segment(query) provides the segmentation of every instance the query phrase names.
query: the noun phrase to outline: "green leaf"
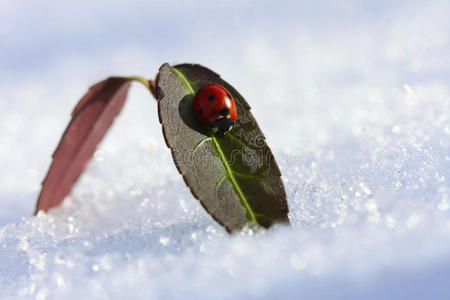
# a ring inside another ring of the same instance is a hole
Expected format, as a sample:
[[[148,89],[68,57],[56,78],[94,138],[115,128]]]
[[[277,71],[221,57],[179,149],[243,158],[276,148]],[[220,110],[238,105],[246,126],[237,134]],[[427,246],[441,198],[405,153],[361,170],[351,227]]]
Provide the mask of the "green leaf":
[[[270,149],[266,144],[264,136],[250,111],[250,106],[236,90],[212,71],[199,65],[183,64],[172,67],[165,63],[161,68],[156,80],[156,94],[158,101],[159,117],[167,145],[171,150],[175,164],[193,194],[213,218],[230,232],[242,229],[249,221],[267,228],[276,223],[288,223],[288,205],[280,171]],[[196,117],[192,108],[193,97],[199,88],[208,83],[219,84],[227,89],[235,99],[238,115],[236,123],[232,131],[224,134],[213,134],[207,125],[201,123]]]

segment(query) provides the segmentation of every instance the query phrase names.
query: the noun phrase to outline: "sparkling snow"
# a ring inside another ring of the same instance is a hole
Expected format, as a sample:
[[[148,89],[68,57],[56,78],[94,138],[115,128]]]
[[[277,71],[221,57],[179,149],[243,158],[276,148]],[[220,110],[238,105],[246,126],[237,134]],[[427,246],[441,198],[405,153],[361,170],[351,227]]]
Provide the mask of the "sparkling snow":
[[[0,299],[217,299],[228,298],[285,299],[450,299],[450,252],[450,8],[448,1],[368,2],[273,4],[245,3],[239,11],[233,3],[219,3],[219,13],[204,3],[176,4],[144,4],[138,1],[125,7],[116,1],[94,3],[58,4],[46,0],[38,7],[11,1],[0,2],[0,204]],[[214,222],[191,195],[176,170],[162,136],[154,100],[140,84],[133,85],[125,109],[95,155],[86,173],[61,207],[33,218],[31,214],[53,151],[69,119],[70,110],[90,84],[112,74],[135,74],[153,77],[160,64],[167,61],[173,64],[186,61],[202,63],[218,72],[247,98],[279,162],[288,196],[292,227],[278,226],[266,231],[247,230],[232,237]]]

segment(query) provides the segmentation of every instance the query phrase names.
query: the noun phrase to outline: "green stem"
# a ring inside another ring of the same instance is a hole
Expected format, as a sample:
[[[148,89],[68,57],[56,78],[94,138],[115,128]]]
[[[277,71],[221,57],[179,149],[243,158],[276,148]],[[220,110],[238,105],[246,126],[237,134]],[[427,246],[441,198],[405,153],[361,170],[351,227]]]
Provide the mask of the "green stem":
[[[149,86],[148,80],[145,79],[145,78],[138,76],[131,76],[127,78],[131,79],[129,80],[134,80],[139,82],[149,89],[150,89],[150,84]]]

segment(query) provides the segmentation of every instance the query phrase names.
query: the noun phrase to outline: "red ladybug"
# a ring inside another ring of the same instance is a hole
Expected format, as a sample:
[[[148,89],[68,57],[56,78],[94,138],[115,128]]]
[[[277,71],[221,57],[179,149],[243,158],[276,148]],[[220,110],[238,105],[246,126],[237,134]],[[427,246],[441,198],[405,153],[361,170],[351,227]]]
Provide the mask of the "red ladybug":
[[[200,88],[193,100],[193,108],[197,116],[202,123],[209,124],[214,133],[219,131],[223,133],[231,130],[232,129],[237,118],[237,112],[235,102],[230,93],[222,86],[215,84],[207,84]]]

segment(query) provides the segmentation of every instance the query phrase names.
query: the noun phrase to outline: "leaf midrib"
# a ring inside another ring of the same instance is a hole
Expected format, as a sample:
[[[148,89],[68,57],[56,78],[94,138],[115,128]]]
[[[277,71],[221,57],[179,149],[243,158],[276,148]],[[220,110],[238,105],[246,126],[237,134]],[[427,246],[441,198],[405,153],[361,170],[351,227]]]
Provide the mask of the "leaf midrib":
[[[239,185],[234,177],[233,172],[226,159],[225,155],[222,150],[214,134],[209,130],[212,143],[218,153],[221,160],[223,164],[228,177],[241,203],[247,211],[248,217],[253,223],[258,224],[255,213],[252,210],[248,202]],[[177,75],[180,80],[185,86],[190,94],[194,97],[194,91],[188,79],[184,75],[183,73],[174,67],[170,67]]]
[[[217,143],[217,139],[213,134],[212,136],[212,141],[214,146],[219,154],[219,155],[226,170],[228,177],[229,178],[232,185],[242,203],[247,211],[248,214],[251,221],[257,224],[258,224],[255,215],[251,209],[249,204],[239,185],[236,181],[235,179],[232,171],[218,142]]]

